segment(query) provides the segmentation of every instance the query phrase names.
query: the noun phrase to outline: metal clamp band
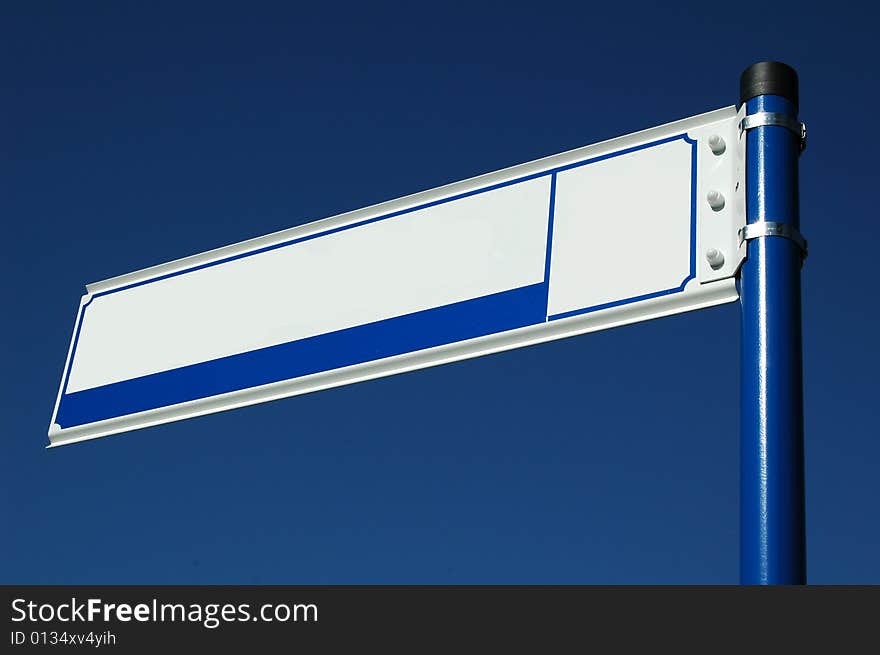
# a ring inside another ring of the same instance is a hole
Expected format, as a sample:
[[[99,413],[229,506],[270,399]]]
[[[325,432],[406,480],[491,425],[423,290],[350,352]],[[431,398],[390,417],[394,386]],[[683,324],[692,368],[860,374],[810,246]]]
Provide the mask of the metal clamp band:
[[[751,129],[764,126],[779,126],[787,128],[799,138],[801,152],[806,148],[806,127],[804,123],[785,113],[773,112],[759,112],[744,117],[739,124],[740,134]]]
[[[806,240],[797,229],[787,223],[764,221],[748,224],[741,228],[738,232],[741,246],[744,242],[757,238],[773,236],[786,238],[792,241],[798,246],[801,251],[803,258],[806,258],[808,253],[808,245]]]

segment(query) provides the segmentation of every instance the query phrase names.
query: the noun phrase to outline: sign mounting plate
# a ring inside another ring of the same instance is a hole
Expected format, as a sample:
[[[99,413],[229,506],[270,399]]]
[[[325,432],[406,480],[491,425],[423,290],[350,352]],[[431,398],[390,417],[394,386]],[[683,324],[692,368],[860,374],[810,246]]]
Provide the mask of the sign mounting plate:
[[[482,355],[736,300],[733,278],[744,254],[735,233],[743,225],[741,151],[735,108],[727,108],[284,231],[87,286],[81,302],[49,432],[51,446],[60,445]],[[728,145],[720,155],[717,137],[721,138]]]

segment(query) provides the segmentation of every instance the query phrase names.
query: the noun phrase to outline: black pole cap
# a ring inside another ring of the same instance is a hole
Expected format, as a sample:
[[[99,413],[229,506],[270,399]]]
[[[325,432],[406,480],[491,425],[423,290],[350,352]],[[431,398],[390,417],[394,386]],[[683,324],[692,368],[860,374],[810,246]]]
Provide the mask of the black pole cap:
[[[740,80],[740,103],[743,104],[756,96],[770,94],[784,97],[794,104],[796,111],[799,103],[798,78],[796,71],[791,67],[781,62],[769,61],[754,63],[742,73]]]

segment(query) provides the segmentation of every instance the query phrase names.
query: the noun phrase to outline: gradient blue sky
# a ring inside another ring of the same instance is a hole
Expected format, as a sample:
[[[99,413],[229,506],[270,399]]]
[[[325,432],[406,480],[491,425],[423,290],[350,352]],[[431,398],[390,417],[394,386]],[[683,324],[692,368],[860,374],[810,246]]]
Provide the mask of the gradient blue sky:
[[[2,273],[7,296],[2,324],[2,406],[0,583],[731,583],[738,581],[738,304],[708,310],[48,451],[47,428],[83,284],[733,103],[741,70],[754,61],[773,57],[795,65],[801,76],[801,112],[810,129],[809,148],[801,160],[802,222],[811,250],[803,272],[809,580],[816,583],[880,583],[877,301],[874,114],[880,98],[877,87],[876,9],[813,10],[801,3],[774,2],[749,12],[724,3],[326,3],[75,3],[5,5],[0,15]]]

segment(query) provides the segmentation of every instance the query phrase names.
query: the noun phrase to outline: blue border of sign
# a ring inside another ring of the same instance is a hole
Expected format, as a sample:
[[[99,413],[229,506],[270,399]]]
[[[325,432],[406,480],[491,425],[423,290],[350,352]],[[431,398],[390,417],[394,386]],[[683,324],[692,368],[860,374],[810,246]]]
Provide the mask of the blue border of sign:
[[[558,320],[680,292],[696,274],[696,209],[697,143],[684,133],[554,168],[445,198],[231,256],[94,294],[81,310],[74,337],[72,351],[65,370],[61,398],[55,420],[60,425],[76,426],[304,376],[551,321]],[[280,248],[285,247],[483,193],[547,176],[551,178],[544,275],[541,283],[321,335],[178,368],[68,394],[67,389],[86,309],[96,298]],[[554,221],[557,173],[675,141],[680,138],[692,146],[691,177],[690,256],[689,274],[678,287],[552,315],[547,314]]]

